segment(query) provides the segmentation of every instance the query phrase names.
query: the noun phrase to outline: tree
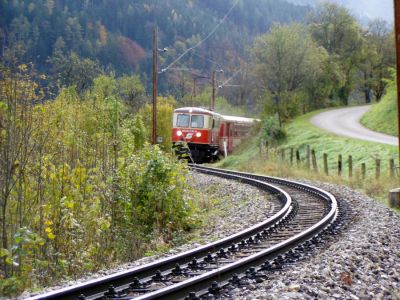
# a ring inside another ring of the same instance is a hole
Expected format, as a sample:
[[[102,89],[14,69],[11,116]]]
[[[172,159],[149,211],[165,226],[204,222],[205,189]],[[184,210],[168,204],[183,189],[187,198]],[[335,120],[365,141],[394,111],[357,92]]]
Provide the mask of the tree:
[[[127,64],[133,67],[137,67],[141,60],[145,58],[146,54],[143,48],[135,42],[130,39],[126,37],[121,36],[117,38],[118,44],[118,46],[120,53]]]
[[[296,114],[296,107],[295,103],[298,98],[299,92],[304,91],[307,82],[316,78],[321,71],[321,65],[326,57],[323,49],[318,48],[307,31],[306,27],[299,24],[295,24],[288,26],[277,25],[273,26],[269,33],[257,38],[252,49],[253,55],[253,68],[263,90],[267,92],[274,104],[275,111],[278,115],[280,126],[283,120]]]
[[[143,106],[147,99],[145,93],[145,89],[143,85],[139,75],[133,75],[131,76],[127,75],[118,78],[118,92],[120,96],[131,109],[133,110],[131,111],[136,112]]]
[[[394,41],[393,34],[389,29],[387,22],[380,20],[375,20],[370,22],[369,26],[364,32],[360,59],[358,65],[360,73],[359,83],[360,85],[360,89],[364,94],[365,102],[370,104],[373,93],[377,101],[381,99],[386,89],[387,81],[391,76],[389,68],[395,66],[395,57],[393,41]]]
[[[2,260],[0,264],[3,274],[7,277],[10,273],[10,258],[12,252],[10,241],[15,233],[18,226],[22,227],[22,214],[12,222],[9,218],[9,211],[10,207],[17,207],[17,210],[22,210],[22,203],[23,199],[20,188],[24,183],[24,175],[27,169],[27,165],[37,145],[32,138],[39,125],[32,119],[32,111],[35,109],[33,104],[41,98],[42,94],[37,84],[31,78],[30,71],[27,65],[20,65],[17,72],[12,72],[8,69],[0,65],[0,227],[0,233]],[[15,190],[18,196],[13,199],[12,194]],[[10,255],[3,255],[10,252]]]
[[[176,105],[176,100],[171,97],[167,98],[163,97],[157,97],[157,136],[162,137],[163,141],[161,145],[165,151],[170,151],[172,146],[171,142],[172,126],[172,118],[174,106]],[[139,114],[143,120],[148,132],[151,132],[152,126],[152,105],[146,104],[140,109]],[[147,134],[148,138],[152,136]]]
[[[60,86],[61,87],[76,86],[78,92],[81,92],[87,89],[93,85],[93,81],[96,77],[102,73],[101,69],[98,62],[91,60],[87,58],[84,59],[79,57],[76,53],[72,52],[68,57],[64,56],[61,50],[62,43],[62,39],[58,39],[54,49],[53,55],[48,61],[53,64],[54,77]]]
[[[340,99],[343,104],[347,105],[350,93],[352,91],[355,81],[355,75],[357,64],[360,58],[360,54],[362,42],[361,30],[354,17],[351,16],[348,10],[335,4],[323,3],[310,17],[310,29],[313,37],[317,44],[325,48],[329,54],[333,57],[335,61],[340,67],[345,79],[342,86],[338,87],[336,94]]]

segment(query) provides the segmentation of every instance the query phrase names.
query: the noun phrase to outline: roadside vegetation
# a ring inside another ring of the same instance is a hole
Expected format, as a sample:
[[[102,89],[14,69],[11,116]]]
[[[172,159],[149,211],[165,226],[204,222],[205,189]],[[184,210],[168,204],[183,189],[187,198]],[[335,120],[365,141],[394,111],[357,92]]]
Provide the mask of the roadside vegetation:
[[[332,135],[311,125],[308,120],[313,114],[330,107],[340,107],[352,104],[366,104],[378,102],[375,109],[363,121],[375,130],[396,133],[395,104],[395,90],[393,81],[394,51],[393,33],[384,21],[376,20],[371,22],[367,28],[362,28],[346,9],[326,2],[308,15],[306,24],[275,25],[266,33],[256,39],[251,49],[252,57],[252,66],[259,89],[261,119],[260,130],[238,153],[220,162],[220,166],[287,177],[316,179],[349,185],[353,187],[363,189],[369,195],[382,199],[387,199],[388,189],[398,186],[398,177],[389,178],[388,163],[390,159],[394,159],[397,166],[398,151],[396,147],[355,140]],[[316,152],[318,172],[307,170],[305,159],[307,145]],[[349,179],[347,166],[349,154],[353,158],[353,176]],[[324,176],[323,153],[328,155],[329,176]],[[375,166],[377,158],[381,160],[381,175],[379,179],[375,178]],[[342,155],[343,176],[337,176],[338,155]],[[366,166],[367,178],[363,180],[360,167],[363,162]],[[291,148],[294,152],[293,162],[290,166],[289,157]],[[300,151],[300,163],[297,164],[295,151]],[[282,151],[285,151],[285,161],[282,160]]]
[[[385,93],[388,83],[391,78],[390,68],[394,66],[394,48],[393,32],[389,30],[385,22],[377,20],[370,23],[368,28],[362,28],[346,9],[326,2],[309,15],[307,24],[275,25],[266,33],[256,39],[251,50],[252,56],[252,65],[260,93],[261,110],[264,116],[277,115],[280,126],[296,117],[318,109],[337,106],[345,106],[356,103],[370,103],[374,100],[379,102]]]
[[[386,203],[388,199],[388,190],[398,187],[398,170],[394,177],[389,177],[388,162],[390,158],[394,158],[397,165],[397,147],[336,136],[314,126],[307,120],[318,112],[314,112],[295,119],[285,127],[286,137],[270,147],[264,146],[266,138],[261,135],[254,135],[232,155],[218,163],[219,167],[236,169],[241,171],[252,172],[273,176],[297,179],[297,180],[306,179],[345,185],[358,189],[370,196]],[[307,144],[316,152],[318,172],[314,171],[312,167],[308,169],[306,161],[306,148]],[[380,178],[375,178],[375,158],[382,159],[382,168]],[[290,149],[299,150],[301,155],[299,165],[294,155],[293,164],[290,163]],[[323,159],[323,153],[328,154],[329,175],[324,174]],[[347,158],[351,154],[353,158],[353,177],[349,177]],[[338,175],[338,154],[343,156],[343,167],[342,176]],[[367,168],[367,175],[364,180],[361,175],[361,163],[365,163]],[[282,160],[282,150],[286,151],[285,156]]]
[[[361,122],[366,127],[376,131],[385,133],[391,135],[396,136],[398,135],[397,116],[397,92],[395,80],[391,79],[389,82],[386,94],[380,102],[375,103],[369,111],[362,117]],[[395,75],[394,71],[393,73],[394,77]]]
[[[328,156],[328,164],[332,174],[337,173],[337,167],[338,155],[341,154],[343,158],[343,174],[346,178],[348,173],[347,164],[348,156],[352,156],[354,168],[355,171],[359,169],[362,163],[366,164],[367,170],[370,174],[374,174],[376,159],[381,159],[382,163],[382,169],[388,169],[388,163],[390,158],[397,159],[398,151],[396,146],[387,145],[338,136],[318,128],[311,124],[308,119],[322,111],[318,111],[307,114],[295,119],[286,126],[286,130],[287,134],[286,138],[280,141],[278,149],[286,149],[288,154],[291,148],[299,150],[303,159],[305,158],[306,148],[308,144],[311,149],[315,150],[320,170],[323,170],[322,156],[325,152]]]
[[[125,79],[102,75],[94,79],[93,87],[79,94],[74,86],[66,88],[52,101],[43,101],[43,91],[32,77],[33,72],[27,65],[20,65],[17,70],[1,69],[0,90],[1,99],[0,106],[0,213],[1,244],[0,249],[0,293],[11,297],[26,288],[37,288],[55,283],[63,279],[73,278],[117,263],[136,259],[160,244],[169,245],[177,233],[188,231],[197,226],[200,221],[196,214],[200,205],[185,196],[191,190],[186,181],[187,167],[162,149],[168,149],[169,139],[159,146],[153,146],[148,143],[149,131],[147,126],[147,105],[135,112],[120,86]],[[159,131],[171,130],[169,124],[172,112],[173,99],[160,99],[159,112],[161,118]],[[134,100],[140,99],[144,88],[137,82],[130,88],[138,93]]]

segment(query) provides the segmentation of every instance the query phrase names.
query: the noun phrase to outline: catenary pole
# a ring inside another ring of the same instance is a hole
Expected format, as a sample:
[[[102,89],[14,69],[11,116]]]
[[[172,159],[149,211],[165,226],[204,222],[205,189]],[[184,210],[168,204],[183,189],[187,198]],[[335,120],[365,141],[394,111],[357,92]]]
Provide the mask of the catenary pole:
[[[399,140],[398,150],[399,166],[400,164],[400,0],[394,0],[394,16],[395,34],[396,56],[396,62],[397,76],[396,74],[397,82],[397,111],[398,133],[398,142]],[[400,208],[400,188],[390,190],[389,195],[389,203],[391,207],[395,207]]]
[[[399,147],[399,166],[400,164],[400,0],[394,0],[394,12],[395,30],[396,52],[397,78],[397,105],[398,125]]]
[[[215,69],[212,73],[212,96],[210,108],[211,111],[214,111],[215,107],[215,103],[216,87],[216,73]]]
[[[153,118],[152,139],[152,143],[156,145],[157,139],[157,93],[158,95],[157,88],[158,81],[157,74],[158,55],[157,34],[157,27],[155,27],[153,31]]]

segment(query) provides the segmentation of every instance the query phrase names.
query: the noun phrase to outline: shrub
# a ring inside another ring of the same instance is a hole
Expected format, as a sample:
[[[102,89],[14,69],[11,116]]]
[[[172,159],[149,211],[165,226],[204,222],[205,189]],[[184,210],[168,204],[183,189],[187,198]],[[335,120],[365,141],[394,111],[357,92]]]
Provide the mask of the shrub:
[[[261,134],[261,138],[264,139],[267,145],[271,145],[275,144],[280,140],[286,137],[286,133],[283,128],[280,127],[279,124],[278,118],[275,116],[268,116],[263,120],[262,125]]]

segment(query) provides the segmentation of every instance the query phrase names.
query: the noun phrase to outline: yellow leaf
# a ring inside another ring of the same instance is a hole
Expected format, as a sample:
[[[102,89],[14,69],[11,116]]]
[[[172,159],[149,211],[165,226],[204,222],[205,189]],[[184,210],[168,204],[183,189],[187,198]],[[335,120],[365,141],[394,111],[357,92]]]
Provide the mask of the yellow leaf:
[[[47,237],[50,239],[55,239],[56,236],[51,232],[47,234]]]
[[[23,72],[24,71],[28,70],[27,69],[27,65],[26,64],[22,64],[18,66],[18,69]]]
[[[54,223],[50,220],[47,220],[43,223],[47,226],[49,226],[53,224]]]
[[[4,257],[9,255],[9,251],[7,249],[1,248],[0,249],[0,257]]]
[[[45,229],[46,234],[47,233],[51,233],[52,231],[52,229],[48,227],[46,228]]]
[[[66,201],[65,205],[66,205],[67,208],[72,209],[73,209],[74,205],[74,202],[70,201]]]

